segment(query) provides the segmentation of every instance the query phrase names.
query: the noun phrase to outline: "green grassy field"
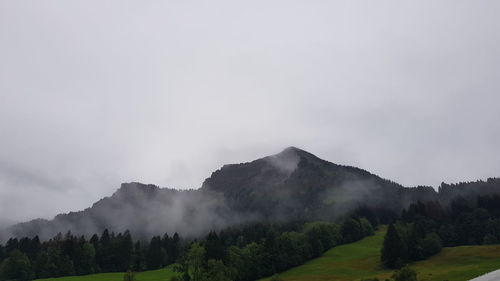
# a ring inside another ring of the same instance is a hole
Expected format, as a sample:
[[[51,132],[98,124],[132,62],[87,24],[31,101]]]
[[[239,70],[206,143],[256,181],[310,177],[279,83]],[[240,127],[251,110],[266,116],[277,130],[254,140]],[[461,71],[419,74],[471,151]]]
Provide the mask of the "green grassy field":
[[[381,228],[376,234],[355,243],[339,246],[327,251],[322,257],[312,260],[301,266],[293,268],[279,275],[282,280],[287,281],[325,281],[336,280],[340,281],[357,280],[374,277],[384,280],[392,275],[393,271],[382,269],[379,264],[381,248],[386,228]],[[409,266],[417,271],[419,280],[426,281],[465,281],[483,274],[500,268],[500,245],[492,246],[465,246],[449,248],[444,248],[441,253],[427,260],[414,263]]]
[[[102,273],[100,274],[95,274],[82,276],[62,277],[58,278],[38,279],[35,281],[123,281],[124,273]],[[157,270],[141,272],[142,273],[137,273],[136,278],[137,281],[168,281],[173,276],[177,274],[171,269],[171,265],[169,267]]]
[[[279,275],[282,280],[287,281],[329,281],[333,280],[344,281],[357,280],[374,277],[384,280],[392,275],[392,271],[381,268],[379,264],[381,248],[386,228],[381,228],[376,234],[357,242],[336,247],[328,251],[321,257],[310,261],[303,265],[289,270]],[[449,248],[444,248],[442,252],[424,261],[414,263],[410,266],[417,271],[419,280],[424,281],[465,281],[483,274],[500,268],[500,244],[491,246],[465,246]],[[39,279],[36,281],[123,281],[123,273],[104,273],[84,276],[79,276],[43,279]],[[137,274],[137,281],[167,281],[175,274],[170,267],[158,270],[142,272]]]

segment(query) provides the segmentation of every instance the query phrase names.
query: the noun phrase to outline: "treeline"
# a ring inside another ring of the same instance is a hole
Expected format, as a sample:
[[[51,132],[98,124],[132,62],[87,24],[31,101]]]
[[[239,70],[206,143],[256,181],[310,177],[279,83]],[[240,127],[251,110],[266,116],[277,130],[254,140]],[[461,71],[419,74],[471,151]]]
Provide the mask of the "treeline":
[[[277,232],[273,225],[259,225],[245,232],[245,236],[241,236],[239,231],[227,231],[218,235],[214,232],[210,233],[205,240],[194,242],[190,247],[185,256],[179,261],[177,269],[182,273],[181,277],[174,277],[173,280],[194,281],[246,281],[260,279],[299,265],[308,260],[319,256],[329,249],[339,244],[352,242],[374,233],[374,227],[366,218],[349,218],[340,225],[326,222],[313,222],[304,224],[296,231]]]
[[[40,242],[38,236],[31,238],[26,237],[21,239],[13,238],[9,239],[5,246],[0,245],[0,280],[31,280],[35,278],[43,278],[76,275],[83,275],[102,272],[118,272],[130,270],[139,271],[157,269],[163,267],[176,261],[181,254],[181,241],[177,232],[171,237],[166,234],[161,237],[153,237],[149,243],[134,242],[129,232],[115,234],[105,230],[101,236],[93,235],[88,241],[84,236],[76,237],[69,232],[64,236],[60,234],[46,242]]]
[[[381,259],[385,266],[391,268],[398,268],[409,262],[424,259],[441,251],[442,246],[453,247],[451,246],[470,245],[495,244],[500,243],[500,195],[491,195],[489,196],[478,196],[473,199],[458,197],[445,207],[438,202],[417,202],[402,212],[400,219],[389,227],[384,242]]]
[[[280,272],[303,263],[308,260],[319,256],[327,250],[339,244],[353,242],[372,234],[377,226],[364,217],[346,218],[342,224],[323,222],[294,222],[279,224],[255,223],[242,225],[224,229],[218,233],[210,232],[204,239],[191,241],[182,240],[176,232],[173,236],[166,235],[153,237],[148,243],[133,240],[129,232],[114,234],[105,230],[101,236],[94,235],[88,240],[83,236],[75,236],[69,232],[65,235],[59,234],[52,239],[41,243],[37,235],[33,238],[10,238],[4,246],[0,245],[0,280],[17,280],[26,281],[34,279],[75,275],[83,275],[102,272],[114,272],[154,270],[176,262],[176,270],[182,273],[179,278],[184,281],[194,280],[217,281],[231,280],[238,281],[254,280]]]

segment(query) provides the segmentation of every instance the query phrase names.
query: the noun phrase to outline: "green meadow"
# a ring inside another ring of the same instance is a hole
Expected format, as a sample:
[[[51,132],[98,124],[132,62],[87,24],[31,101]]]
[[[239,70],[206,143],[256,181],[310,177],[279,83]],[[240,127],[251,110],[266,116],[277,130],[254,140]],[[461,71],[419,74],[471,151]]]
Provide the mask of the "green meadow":
[[[58,278],[38,279],[35,281],[123,281],[124,273],[99,273],[101,274],[96,274],[81,276],[62,277]],[[157,270],[147,271],[136,274],[136,281],[169,281],[171,277],[177,274],[171,268],[171,266],[165,268]]]
[[[381,268],[379,263],[380,257],[380,252],[386,228],[378,230],[375,235],[354,243],[338,246],[326,252],[323,256],[291,269],[279,275],[280,279],[287,281],[329,281],[334,280],[343,281],[358,280],[366,278],[378,277],[380,280],[384,280],[392,275],[393,271]],[[443,249],[443,251],[427,260],[413,263],[410,266],[417,271],[419,280],[424,281],[465,281],[483,274],[500,268],[500,245],[493,245],[489,246],[463,246]],[[37,281],[122,281],[124,273],[104,273],[90,275],[43,279]],[[136,277],[137,281],[167,281],[176,274],[170,266],[163,269],[138,273]],[[271,279],[267,278],[262,281]]]
[[[279,274],[280,279],[287,281],[327,281],[336,280],[340,281],[355,280],[377,277],[381,280],[388,278],[392,275],[393,271],[381,268],[379,262],[381,249],[386,228],[381,228],[376,234],[357,242],[336,247],[326,252],[323,256]],[[465,246],[449,248],[443,248],[443,251],[427,260],[413,263],[410,266],[417,271],[419,280],[424,281],[465,281],[483,274],[500,268],[500,244],[491,246]],[[269,280],[269,278],[261,280]]]

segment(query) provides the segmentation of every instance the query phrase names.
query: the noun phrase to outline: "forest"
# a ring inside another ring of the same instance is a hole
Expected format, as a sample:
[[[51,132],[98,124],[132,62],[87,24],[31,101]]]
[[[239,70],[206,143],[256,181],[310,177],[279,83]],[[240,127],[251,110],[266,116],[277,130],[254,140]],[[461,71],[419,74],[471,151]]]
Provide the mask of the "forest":
[[[381,258],[384,265],[390,268],[399,268],[408,262],[422,260],[441,251],[442,247],[449,247],[465,245],[479,245],[498,244],[500,240],[500,195],[490,195],[471,198],[459,197],[455,199],[446,208],[438,202],[418,202],[410,205],[407,209],[403,210],[399,219],[389,225],[385,239]]]
[[[263,222],[245,223],[210,232],[198,238],[181,237],[178,233],[155,236],[148,240],[134,239],[129,231],[115,233],[107,230],[89,237],[75,235],[70,232],[59,234],[45,242],[37,237],[10,238],[4,245],[0,245],[0,280],[19,280],[26,281],[41,278],[112,272],[127,272],[132,276],[134,272],[158,269],[170,265],[179,273],[171,280],[196,281],[249,281],[276,274],[320,256],[329,249],[338,245],[357,241],[372,234],[382,224],[388,225],[381,253],[381,265],[390,269],[401,269],[402,274],[408,271],[406,264],[433,256],[443,248],[464,245],[500,244],[500,196],[495,194],[468,196],[461,196],[462,186],[472,184],[466,183],[454,187],[444,186],[440,193],[448,192],[446,200],[418,201],[410,204],[398,214],[382,206],[370,207],[361,205],[337,221],[312,221],[302,220],[283,222]],[[448,196],[449,190],[455,190],[455,197]],[[471,183],[484,185],[484,182]]]
[[[176,270],[182,273],[182,280],[252,280],[270,275],[301,264],[308,260],[319,256],[325,251],[339,244],[353,242],[373,233],[374,229],[371,223],[365,218],[348,218],[341,224],[322,222],[274,224],[257,223],[231,227],[218,232],[211,232],[202,240],[184,240],[177,233],[170,237],[168,234],[153,237],[147,243],[133,240],[129,232],[114,234],[106,230],[99,236],[94,234],[88,241],[84,236],[76,237],[69,232],[64,235],[58,235],[46,242],[42,242],[37,238],[10,238],[5,245],[0,247],[0,276],[1,280],[30,280],[38,278],[56,277],[74,275],[83,275],[100,272],[109,272],[138,271],[157,269],[176,262]]]

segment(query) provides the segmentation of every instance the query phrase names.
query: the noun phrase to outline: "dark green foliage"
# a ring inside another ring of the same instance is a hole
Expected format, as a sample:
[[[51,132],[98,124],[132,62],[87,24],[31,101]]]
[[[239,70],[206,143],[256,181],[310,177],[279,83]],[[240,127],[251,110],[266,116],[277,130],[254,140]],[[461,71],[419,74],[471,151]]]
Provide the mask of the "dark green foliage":
[[[358,240],[362,238],[363,237],[363,233],[362,231],[360,222],[352,218],[348,218],[350,219],[345,220],[343,224],[342,225],[341,231],[344,243],[350,243]]]
[[[207,236],[206,240],[192,244],[186,256],[177,268],[192,280],[200,280],[201,276],[210,280],[224,280],[247,281],[260,279],[299,265],[312,258],[320,255],[330,248],[342,243],[341,227],[335,223],[323,222],[312,222],[301,225],[293,223],[289,225],[257,225],[253,229],[242,225],[242,229],[249,229],[247,234],[249,238],[240,239],[244,233],[240,232],[234,227],[224,231],[219,235],[212,233]],[[372,233],[371,224],[365,219],[361,218],[354,220],[361,230],[360,221],[371,226],[366,226],[366,231],[360,231],[360,236],[364,233]],[[212,256],[224,257],[220,259],[206,259],[207,256]],[[283,229],[294,229],[298,231],[283,231]],[[219,240],[225,242],[220,245]],[[249,243],[245,241],[255,240]]]
[[[374,230],[373,226],[368,219],[367,219],[363,217],[358,219],[361,229],[361,236],[364,237],[374,235]]]
[[[224,263],[220,260],[209,259],[207,264],[207,268],[203,279],[205,281],[232,281],[231,276],[232,274],[230,269],[226,266],[225,267]]]
[[[0,266],[0,280],[12,280],[25,281],[32,280],[33,278],[32,268],[29,260],[27,256],[18,250],[14,250],[10,253],[8,258],[4,260]]]
[[[161,238],[158,236],[156,236],[151,239],[149,246],[146,256],[146,260],[147,268],[150,269],[157,269],[161,268],[164,263],[166,256],[165,250],[162,247]]]
[[[131,234],[127,231],[116,235],[105,230],[101,237],[94,235],[87,241],[83,236],[77,237],[68,232],[64,236],[60,234],[48,241],[41,243],[37,236],[33,238],[9,239],[5,247],[0,246],[1,263],[6,259],[5,255],[9,255],[15,252],[21,252],[28,259],[34,278],[41,278],[58,277],[74,275],[83,275],[101,272],[122,272],[131,269],[135,271],[142,271],[146,269],[155,269],[173,263],[175,259],[167,259],[168,255],[176,259],[180,253],[180,237],[176,234],[172,239],[165,235],[163,240],[158,241],[158,236],[154,239],[153,246],[159,245],[161,256],[157,260],[158,264],[152,264],[153,268],[146,267],[145,251],[138,240],[134,246]],[[152,248],[147,245],[147,249]]]
[[[395,224],[390,224],[388,228],[387,233],[385,237],[381,254],[381,260],[384,266],[391,268],[397,268],[403,265],[407,258],[407,247],[406,243],[402,239],[400,234],[394,225]]]
[[[80,263],[79,272],[84,275],[93,273],[98,272],[95,258],[96,252],[94,247],[91,243],[85,242],[82,247],[81,250],[81,259]]]
[[[405,266],[396,272],[392,277],[394,280],[395,281],[417,281],[417,273],[412,269],[407,266]]]
[[[212,231],[213,232],[210,232],[206,238],[204,245],[205,248],[207,253],[206,255],[206,259],[207,261],[212,259],[217,260],[221,260],[225,259],[225,246],[223,241],[218,237],[217,233]]]
[[[440,203],[434,201],[425,203],[419,202],[412,204],[402,212],[401,220],[397,223],[396,228],[390,227],[385,239],[395,241],[384,243],[382,259],[383,264],[388,267],[398,267],[407,262],[425,259],[440,252],[443,246],[494,244],[500,243],[500,196],[494,195],[492,196],[479,196],[475,198],[469,198],[459,197],[451,201],[448,208],[441,207]],[[394,229],[396,229],[399,236],[406,250],[398,252],[400,242],[394,236]]]
[[[442,244],[441,239],[436,233],[431,233],[426,235],[424,239],[419,243],[421,243],[422,253],[423,258],[426,258],[441,252],[442,248]]]
[[[323,222],[306,223],[302,232],[306,235],[307,241],[309,243],[310,251],[305,244],[304,253],[307,257],[309,253],[314,257],[318,257],[325,251],[338,244],[342,242],[342,235],[339,226],[336,224]]]
[[[187,262],[187,271],[191,277],[190,279],[194,281],[203,281],[204,276],[205,272],[205,264],[206,252],[203,246],[198,243],[193,243],[187,254],[186,258]]]
[[[131,265],[131,269],[136,272],[139,272],[145,270],[146,268],[145,254],[140,242],[141,241],[137,241],[134,246],[133,257],[132,255]]]

